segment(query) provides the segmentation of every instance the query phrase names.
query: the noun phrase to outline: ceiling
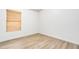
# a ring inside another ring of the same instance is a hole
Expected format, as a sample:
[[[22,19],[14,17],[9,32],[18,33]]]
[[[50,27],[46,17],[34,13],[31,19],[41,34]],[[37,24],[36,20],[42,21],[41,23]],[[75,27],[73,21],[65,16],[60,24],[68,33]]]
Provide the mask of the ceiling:
[[[28,9],[30,10],[38,12],[39,12],[43,9]],[[23,10],[21,9],[11,9],[9,10],[13,10],[21,12]]]
[[[35,11],[39,12],[43,9],[29,9]]]

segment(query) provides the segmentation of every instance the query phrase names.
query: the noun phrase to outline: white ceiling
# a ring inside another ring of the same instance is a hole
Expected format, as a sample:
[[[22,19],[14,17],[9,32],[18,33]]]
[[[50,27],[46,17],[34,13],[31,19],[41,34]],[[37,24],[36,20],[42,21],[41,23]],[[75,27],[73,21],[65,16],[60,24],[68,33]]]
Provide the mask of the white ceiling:
[[[39,12],[43,9],[29,9],[35,11]]]
[[[21,12],[23,10],[21,9],[10,9],[8,10],[13,10]]]
[[[38,12],[42,11],[42,9],[28,9],[30,10]],[[23,10],[21,9],[11,9],[9,10],[13,10],[21,12]]]

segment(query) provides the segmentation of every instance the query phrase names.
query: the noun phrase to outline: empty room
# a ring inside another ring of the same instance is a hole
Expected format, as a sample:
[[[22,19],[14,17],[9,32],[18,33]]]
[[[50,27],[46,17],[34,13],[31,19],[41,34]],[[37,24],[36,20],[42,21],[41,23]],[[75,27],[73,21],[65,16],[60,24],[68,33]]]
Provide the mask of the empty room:
[[[79,49],[79,9],[0,9],[0,49]]]

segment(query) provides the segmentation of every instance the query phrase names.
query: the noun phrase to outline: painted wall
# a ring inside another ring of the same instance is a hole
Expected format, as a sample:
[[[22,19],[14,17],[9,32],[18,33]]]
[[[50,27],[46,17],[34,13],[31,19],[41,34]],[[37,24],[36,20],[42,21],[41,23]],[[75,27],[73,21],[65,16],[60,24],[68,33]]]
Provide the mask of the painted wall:
[[[62,9],[63,10],[59,9],[52,9],[54,10],[50,9],[46,9],[48,10],[44,10],[40,12],[41,16],[40,14],[41,18],[40,16],[41,20],[40,18],[41,23],[40,21],[41,28],[40,31],[42,34],[50,35],[49,36],[57,37],[57,38],[72,42],[77,43],[75,44],[79,44],[79,10],[74,10],[76,9],[71,10],[67,9],[68,10],[64,9],[66,10]]]
[[[2,9],[0,9],[0,41],[3,41],[16,38],[23,36],[29,35],[32,34],[37,33],[37,23],[38,13],[34,11],[30,10],[24,10],[26,9],[22,10],[22,30],[21,31],[11,32],[6,32],[6,10]]]
[[[40,33],[51,36],[55,37],[68,41],[73,42],[77,44],[79,44],[79,34],[78,36],[79,32],[79,10],[74,10],[76,9],[72,10],[60,10],[56,9],[58,10],[55,9],[51,10],[53,9],[42,10],[40,13],[40,14],[34,11],[30,10],[24,10],[26,9],[22,10],[22,29],[21,31],[11,32],[6,32],[6,10],[2,9],[0,9],[0,41],[3,41],[11,39],[20,37],[25,36],[36,33]]]
[[[41,25],[40,26],[41,21],[40,23],[41,18],[40,20],[40,15],[41,15],[39,11],[38,13],[38,17],[37,24],[38,26],[37,27],[38,33],[40,33]]]

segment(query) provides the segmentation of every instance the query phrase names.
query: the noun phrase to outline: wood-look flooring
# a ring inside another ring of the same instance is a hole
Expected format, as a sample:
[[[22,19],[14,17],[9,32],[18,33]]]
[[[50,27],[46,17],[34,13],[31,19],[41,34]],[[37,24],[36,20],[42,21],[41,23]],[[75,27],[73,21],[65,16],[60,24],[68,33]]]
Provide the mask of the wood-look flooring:
[[[34,34],[36,35],[32,35],[27,37],[23,37],[15,39],[10,40],[3,42],[0,43],[0,49],[78,49],[79,47],[78,45],[64,41],[54,38],[49,37],[41,34]]]

